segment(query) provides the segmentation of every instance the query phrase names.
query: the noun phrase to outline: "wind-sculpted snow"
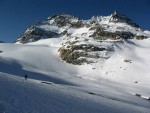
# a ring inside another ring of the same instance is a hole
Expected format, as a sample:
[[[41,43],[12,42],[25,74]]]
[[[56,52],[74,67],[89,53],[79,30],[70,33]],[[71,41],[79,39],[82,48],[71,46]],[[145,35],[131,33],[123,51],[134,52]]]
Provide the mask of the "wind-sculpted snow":
[[[0,71],[4,73],[12,74],[18,76],[22,76],[22,78],[25,74],[29,74],[30,79],[31,78],[43,80],[50,80],[56,83],[61,84],[70,84],[70,83],[64,80],[61,80],[61,78],[58,79],[56,75],[60,75],[58,74],[63,73],[68,70],[67,69],[66,67],[58,69],[61,71],[57,71],[57,67],[58,68],[62,65],[60,61],[58,65],[55,61],[59,62],[59,58],[55,58],[55,54],[57,54],[58,53],[52,54],[54,50],[50,51],[49,49],[51,49],[47,46],[29,46],[23,45],[25,46],[17,45],[8,45],[6,44],[2,45],[3,49],[5,48],[6,49],[2,54],[2,56],[0,56]],[[46,61],[53,58],[57,60],[53,61],[48,61],[50,62]],[[43,50],[45,51],[43,54],[41,53]],[[43,60],[46,58],[47,60]],[[47,72],[50,71],[50,73]],[[71,70],[70,74],[72,72]],[[44,54],[44,56],[42,55]],[[55,48],[54,49],[55,51]],[[11,51],[12,50],[14,51]],[[35,52],[36,51],[38,52]]]
[[[117,101],[114,99],[110,99],[99,96],[93,95],[86,92],[82,92],[82,91],[75,89],[70,88],[72,87],[66,86],[53,84],[49,85],[40,83],[40,81],[30,80],[25,81],[23,78],[13,77],[11,75],[3,74],[1,72],[0,77],[1,77],[0,82],[0,88],[2,92],[0,94],[0,103],[1,112],[3,113],[7,112],[8,113],[28,113],[26,112],[43,113],[48,112],[53,113],[57,113],[59,112],[64,113],[68,112],[77,113],[100,113],[98,112],[108,113],[112,112],[119,113],[134,112],[139,113],[144,111],[144,113],[148,113],[149,112],[149,108],[147,107],[143,107],[134,105],[129,103],[125,103],[121,101]]]
[[[150,96],[150,87],[149,89],[150,81],[149,70],[150,66],[149,61],[150,48],[149,43],[149,39],[139,40],[133,40],[124,41],[124,44],[118,43],[114,43],[114,51],[109,59],[105,60],[97,60],[97,63],[93,63],[81,65],[74,65],[63,62],[59,57],[58,49],[61,47],[62,38],[53,38],[47,39],[40,40],[36,42],[27,44],[0,44],[0,50],[2,51],[0,54],[0,113],[61,113],[65,113],[69,112],[74,113],[131,113],[150,113],[150,101],[148,100]],[[103,47],[109,47],[107,43],[103,43]],[[27,80],[25,80],[24,75],[27,74],[28,76]],[[92,43],[96,46],[98,44],[93,41]]]

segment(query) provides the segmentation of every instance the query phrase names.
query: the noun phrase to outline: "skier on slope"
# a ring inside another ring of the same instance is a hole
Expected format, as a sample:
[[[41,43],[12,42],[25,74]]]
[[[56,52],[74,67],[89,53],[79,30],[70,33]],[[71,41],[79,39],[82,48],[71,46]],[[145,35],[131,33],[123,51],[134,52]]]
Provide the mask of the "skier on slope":
[[[25,77],[25,80],[27,80],[28,76],[26,73],[24,77]]]

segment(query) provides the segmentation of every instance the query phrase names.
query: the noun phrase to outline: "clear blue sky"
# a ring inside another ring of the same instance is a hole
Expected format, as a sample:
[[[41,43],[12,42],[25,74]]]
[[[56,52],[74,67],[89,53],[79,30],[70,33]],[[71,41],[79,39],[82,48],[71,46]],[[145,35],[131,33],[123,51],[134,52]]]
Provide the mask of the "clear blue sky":
[[[87,19],[92,17],[94,15],[109,15],[115,10],[116,10],[126,15],[143,28],[146,29],[150,30],[150,0],[0,0],[0,39],[1,41],[10,42],[14,42],[21,34],[26,28],[34,23],[36,19],[38,19],[42,21],[48,17],[49,16],[54,14],[65,13],[71,14],[79,17],[83,19]]]

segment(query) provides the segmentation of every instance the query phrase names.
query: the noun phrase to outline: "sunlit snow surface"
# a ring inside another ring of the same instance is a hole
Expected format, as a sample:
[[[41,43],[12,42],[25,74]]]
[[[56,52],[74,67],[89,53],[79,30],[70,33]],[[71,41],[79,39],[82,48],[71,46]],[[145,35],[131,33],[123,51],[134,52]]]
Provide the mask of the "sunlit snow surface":
[[[98,63],[84,64],[80,66],[64,63],[59,57],[58,50],[61,46],[62,38],[53,38],[49,39],[42,40],[32,43],[22,45],[20,44],[0,44],[0,109],[0,113],[150,113],[150,102],[148,99],[150,96],[150,70],[150,39],[140,40],[130,40],[122,44],[116,44],[114,47],[115,51],[110,58],[104,61],[100,59]],[[24,78],[25,73],[28,75],[28,79],[26,81]],[[134,96],[137,94],[142,96]],[[124,62],[127,60],[128,62]]]

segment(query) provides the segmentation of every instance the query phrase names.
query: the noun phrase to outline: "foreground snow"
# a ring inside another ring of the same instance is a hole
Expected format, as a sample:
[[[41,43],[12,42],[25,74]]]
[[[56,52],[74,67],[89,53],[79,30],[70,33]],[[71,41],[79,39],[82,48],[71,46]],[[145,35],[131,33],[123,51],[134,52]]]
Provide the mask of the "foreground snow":
[[[56,39],[49,39],[43,40],[25,45],[9,44],[0,44],[0,109],[0,113],[61,113],[65,113],[69,112],[74,113],[138,113],[150,113],[150,102],[148,99],[150,96],[150,76],[148,75],[150,66],[149,60],[150,46],[149,39],[144,40],[140,41],[131,40],[130,42],[126,42],[125,46],[120,45],[116,45],[116,51],[111,58],[104,62],[100,60],[99,63],[94,63],[89,65],[85,64],[81,66],[76,66],[62,62],[58,55],[57,51],[60,46],[60,39],[54,38]],[[24,74],[28,74],[29,78],[28,80],[24,80]],[[124,62],[124,60],[130,60],[130,62]],[[142,96],[134,96],[139,93]]]

